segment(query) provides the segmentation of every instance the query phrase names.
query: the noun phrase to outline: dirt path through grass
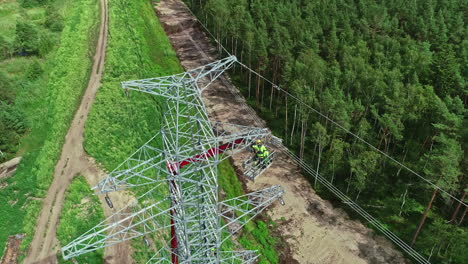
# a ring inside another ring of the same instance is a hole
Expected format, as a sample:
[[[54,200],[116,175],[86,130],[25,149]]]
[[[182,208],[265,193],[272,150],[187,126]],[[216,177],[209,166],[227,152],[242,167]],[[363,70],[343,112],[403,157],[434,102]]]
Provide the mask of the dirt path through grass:
[[[100,0],[100,27],[96,50],[93,59],[93,65],[91,75],[86,89],[79,107],[75,115],[65,139],[60,159],[56,165],[54,173],[54,179],[43,202],[43,206],[36,224],[36,228],[30,249],[24,263],[57,263],[57,259],[56,255],[60,248],[56,235],[56,231],[62,208],[66,191],[73,178],[79,173],[86,177],[88,183],[92,186],[97,184],[98,180],[102,178],[105,173],[98,168],[93,159],[87,156],[83,147],[83,134],[86,120],[91,107],[100,84],[104,68],[108,33],[108,5],[107,0]],[[131,263],[130,255],[130,247],[129,243],[121,243],[114,246],[106,248],[104,255],[107,263]],[[112,201],[117,208],[122,208],[128,201],[130,197],[122,194],[112,196]],[[106,217],[114,213],[106,204],[103,197],[100,197]]]
[[[328,202],[320,198],[311,187],[310,183],[304,178],[296,164],[283,153],[278,153],[277,158],[271,167],[254,182],[248,182],[246,187],[250,190],[256,190],[275,184],[281,185],[286,191],[284,198],[286,206],[276,205],[267,211],[271,218],[278,223],[278,229],[290,249],[283,252],[292,252],[292,257],[286,253],[282,254],[281,263],[353,264],[374,263],[404,263],[405,261],[400,252],[396,251],[390,243],[383,238],[374,236],[372,231],[365,227],[360,222],[350,220],[342,210],[336,209]],[[183,66],[188,70],[216,60],[215,49],[200,28],[195,19],[180,0],[162,0],[156,7],[158,15]],[[264,122],[250,116],[252,110],[243,102],[238,102],[233,95],[239,92],[226,77],[221,77],[219,81],[214,82],[203,94],[204,99],[211,120],[260,127],[266,127]],[[239,171],[240,165],[247,155],[241,153],[233,157],[235,169]]]

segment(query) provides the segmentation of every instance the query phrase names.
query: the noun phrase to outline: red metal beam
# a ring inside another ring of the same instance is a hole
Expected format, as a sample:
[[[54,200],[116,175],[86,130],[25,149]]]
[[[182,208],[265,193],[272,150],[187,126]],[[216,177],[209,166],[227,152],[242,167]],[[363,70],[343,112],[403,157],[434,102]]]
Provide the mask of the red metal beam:
[[[234,146],[242,143],[246,140],[242,138],[240,138],[228,143],[223,144],[218,147],[214,147],[210,149],[205,152],[186,159],[181,161],[168,163],[167,168],[175,175],[181,169],[187,165],[188,165],[194,162],[199,162],[210,158],[214,156],[219,155],[223,153]]]

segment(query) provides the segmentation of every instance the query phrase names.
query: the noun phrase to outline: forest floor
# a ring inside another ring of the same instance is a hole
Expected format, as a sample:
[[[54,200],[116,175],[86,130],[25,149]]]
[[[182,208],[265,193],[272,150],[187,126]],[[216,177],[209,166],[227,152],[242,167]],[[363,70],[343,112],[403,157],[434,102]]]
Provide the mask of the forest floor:
[[[27,264],[32,263],[57,263],[57,253],[59,250],[59,244],[56,236],[56,232],[62,209],[67,188],[75,176],[79,173],[83,175],[91,186],[95,186],[105,173],[99,169],[93,159],[86,154],[83,148],[83,134],[86,120],[102,78],[105,60],[108,32],[108,5],[107,0],[100,0],[100,27],[96,50],[93,60],[93,65],[88,84],[79,107],[75,115],[65,139],[60,158],[55,168],[53,181],[43,202],[43,206],[36,224],[35,234],[27,256],[23,262]],[[106,248],[104,254],[106,263],[131,263],[131,255],[129,243],[121,243]],[[123,192],[112,197],[113,204],[118,208],[122,208],[132,198]],[[98,197],[104,209],[105,217],[109,216],[114,212],[106,204],[103,196]]]
[[[254,181],[246,181],[246,192],[260,189],[273,185],[281,185],[286,191],[284,196],[285,206],[275,205],[266,211],[270,218],[277,223],[277,229],[275,233],[279,233],[288,246],[281,245],[281,263],[310,263],[331,264],[350,263],[354,264],[365,263],[408,263],[401,253],[386,239],[377,235],[358,221],[351,220],[343,210],[334,208],[331,203],[320,198],[312,188],[310,184],[301,173],[300,168],[283,153],[279,152],[271,167]],[[155,7],[158,15],[184,68],[192,69],[216,60],[216,49],[211,45],[209,40],[200,28],[196,19],[192,16],[183,2],[179,0],[161,0]],[[204,100],[211,120],[250,126],[265,127],[266,123],[250,113],[256,114],[244,103],[236,102],[234,95],[239,95],[237,88],[230,82],[229,78],[222,76],[203,93]],[[233,157],[233,164],[237,172],[241,170],[241,164],[245,160],[247,153],[239,153]]]

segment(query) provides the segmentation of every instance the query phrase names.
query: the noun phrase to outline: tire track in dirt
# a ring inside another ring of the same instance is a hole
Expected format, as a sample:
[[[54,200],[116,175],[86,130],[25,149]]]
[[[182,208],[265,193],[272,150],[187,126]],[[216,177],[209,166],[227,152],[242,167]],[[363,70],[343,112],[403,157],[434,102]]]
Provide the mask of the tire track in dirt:
[[[374,235],[372,231],[364,226],[360,222],[349,220],[348,216],[340,209],[336,209],[328,202],[320,198],[311,187],[310,183],[301,175],[301,171],[293,161],[283,153],[278,153],[277,157],[271,167],[254,182],[246,182],[247,191],[256,190],[273,185],[281,185],[286,191],[284,196],[285,206],[275,205],[266,212],[278,225],[278,230],[290,250],[277,249],[286,252],[292,252],[292,256],[282,256],[282,263],[353,264],[376,263],[407,263],[401,253],[395,249],[389,241]],[[216,49],[211,45],[209,40],[199,27],[198,23],[181,0],[161,0],[155,7],[158,15],[184,68],[191,69],[216,60]],[[211,120],[251,126],[266,127],[265,122],[257,117],[251,117],[252,110],[246,105],[245,101],[239,102],[233,94],[239,95],[238,91],[226,77],[221,77],[202,93]],[[232,161],[236,171],[242,171],[242,163],[249,154],[245,153],[239,153],[233,157]]]
[[[107,44],[108,30],[108,0],[100,0],[100,23],[99,34],[93,62],[92,70],[88,84],[79,107],[75,115],[65,139],[60,158],[56,165],[54,173],[54,178],[43,201],[43,206],[36,223],[36,227],[33,239],[27,256],[23,262],[27,264],[33,263],[48,264],[53,264],[57,263],[57,253],[60,249],[59,243],[56,237],[56,232],[67,188],[73,179],[78,174],[82,174],[87,180],[92,187],[106,174],[100,170],[92,158],[86,155],[83,146],[85,123],[97,91],[101,84],[101,80],[104,68]],[[105,248],[104,256],[107,263],[131,263],[131,255],[129,241]],[[118,208],[123,208],[131,198],[127,193],[120,193],[112,196],[113,203]],[[105,203],[104,197],[100,196],[99,198],[102,204],[106,217],[111,215],[113,212]]]

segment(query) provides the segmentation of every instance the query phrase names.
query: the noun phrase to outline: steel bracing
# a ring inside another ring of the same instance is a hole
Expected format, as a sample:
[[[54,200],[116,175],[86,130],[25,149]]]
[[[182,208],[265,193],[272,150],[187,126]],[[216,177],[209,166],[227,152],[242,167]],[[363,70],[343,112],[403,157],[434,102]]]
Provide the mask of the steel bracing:
[[[284,192],[280,186],[274,186],[236,198],[220,201],[218,183],[218,164],[229,156],[248,147],[256,140],[270,137],[269,131],[265,129],[222,123],[210,122],[201,96],[204,89],[236,62],[236,58],[232,56],[189,71],[170,76],[123,82],[122,87],[127,91],[134,90],[165,98],[166,105],[160,131],[102,180],[93,188],[99,193],[106,194],[131,188],[138,188],[146,193],[110,217],[62,248],[63,257],[67,259],[124,241],[134,238],[151,236],[156,240],[166,240],[148,263],[254,263],[257,257],[254,251],[221,251],[221,245],[250,220],[282,196]]]

